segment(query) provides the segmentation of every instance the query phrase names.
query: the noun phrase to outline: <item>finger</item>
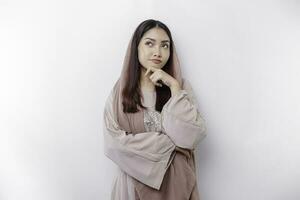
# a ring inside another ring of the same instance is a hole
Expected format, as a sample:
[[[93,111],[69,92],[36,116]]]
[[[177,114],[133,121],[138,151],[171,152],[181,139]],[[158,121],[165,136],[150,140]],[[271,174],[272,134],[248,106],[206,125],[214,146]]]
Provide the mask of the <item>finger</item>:
[[[156,72],[158,70],[154,67],[150,66],[149,68],[148,66],[146,73],[144,74],[148,74],[150,72]]]
[[[154,73],[156,72],[152,73],[149,77],[150,80],[151,78],[152,82],[156,83],[157,79],[156,73]]]
[[[150,75],[151,76],[148,78],[152,78],[161,79],[158,77],[161,77],[159,71],[156,69],[151,70],[154,72]]]
[[[154,73],[148,77],[151,79],[154,78],[155,73]]]
[[[156,71],[151,67],[148,67],[146,72],[145,75],[145,77],[148,73],[152,71],[152,72]]]
[[[162,80],[158,80],[158,82],[157,83],[161,85],[159,86],[163,86],[164,82]]]
[[[155,84],[160,87],[162,87],[162,84],[158,82]]]
[[[157,77],[153,77],[149,79],[157,86],[161,86],[160,79]],[[151,74],[151,76],[152,76],[152,75]]]
[[[158,83],[154,83],[155,86],[159,86],[160,88],[160,84]]]
[[[149,78],[152,79],[153,82],[158,82],[159,81],[163,82],[162,79],[162,78],[161,74],[157,71],[155,71],[154,73],[153,71],[153,75],[152,73]]]
[[[157,73],[155,73],[155,70],[149,77],[150,79],[157,78]]]
[[[144,76],[145,76],[149,73],[150,69],[151,68],[147,68],[147,70]]]

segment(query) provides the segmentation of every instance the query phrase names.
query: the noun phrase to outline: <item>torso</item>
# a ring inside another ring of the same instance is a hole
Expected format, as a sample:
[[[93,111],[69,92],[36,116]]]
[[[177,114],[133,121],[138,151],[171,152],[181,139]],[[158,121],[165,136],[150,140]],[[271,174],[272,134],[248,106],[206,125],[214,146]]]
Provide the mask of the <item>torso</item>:
[[[161,116],[160,112],[156,111],[155,109],[156,95],[156,91],[144,90],[142,90],[143,98],[144,96],[144,102],[142,99],[142,103],[146,108],[147,106],[147,110],[145,110],[144,115],[144,124],[147,132],[148,131],[161,131]]]

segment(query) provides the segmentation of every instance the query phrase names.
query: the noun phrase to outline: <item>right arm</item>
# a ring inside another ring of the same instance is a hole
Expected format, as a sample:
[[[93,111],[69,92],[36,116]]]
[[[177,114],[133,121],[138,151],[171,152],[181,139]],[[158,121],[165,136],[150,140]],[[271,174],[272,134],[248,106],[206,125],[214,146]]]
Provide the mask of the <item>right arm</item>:
[[[171,155],[175,148],[175,146],[171,139],[165,134],[161,132],[146,132],[135,134],[127,134],[125,130],[122,130],[117,122],[116,113],[113,108],[113,104],[114,90],[112,90],[107,100],[106,101],[103,116],[104,151],[106,156],[112,160],[116,164],[124,171],[131,176],[143,183],[154,188],[159,189],[166,171],[170,163],[169,160]]]

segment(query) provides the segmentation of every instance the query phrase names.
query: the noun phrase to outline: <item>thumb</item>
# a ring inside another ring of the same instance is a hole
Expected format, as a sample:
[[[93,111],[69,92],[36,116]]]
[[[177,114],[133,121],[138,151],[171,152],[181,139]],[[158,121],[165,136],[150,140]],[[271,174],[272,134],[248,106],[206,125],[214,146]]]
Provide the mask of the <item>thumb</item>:
[[[151,71],[150,68],[151,67],[147,68],[147,70],[145,74],[143,75],[145,76]]]

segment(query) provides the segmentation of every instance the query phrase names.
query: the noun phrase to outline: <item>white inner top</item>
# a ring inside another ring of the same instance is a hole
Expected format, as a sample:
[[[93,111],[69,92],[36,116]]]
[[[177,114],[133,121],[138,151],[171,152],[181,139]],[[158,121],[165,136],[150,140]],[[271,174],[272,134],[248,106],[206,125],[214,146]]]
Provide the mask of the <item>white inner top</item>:
[[[142,104],[146,107],[151,109],[155,109],[156,93],[156,91],[144,90],[142,90],[142,95],[143,93],[144,100],[142,100]]]

